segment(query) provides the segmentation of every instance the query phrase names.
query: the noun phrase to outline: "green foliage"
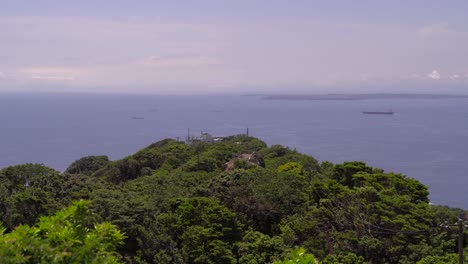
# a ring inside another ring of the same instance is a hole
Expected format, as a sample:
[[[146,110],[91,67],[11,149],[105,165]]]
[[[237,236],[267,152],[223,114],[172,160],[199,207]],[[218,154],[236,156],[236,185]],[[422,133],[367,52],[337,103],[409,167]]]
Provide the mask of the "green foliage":
[[[237,169],[247,169],[245,170],[251,169],[256,167],[256,165],[250,162],[243,159],[236,159],[234,162],[234,168]]]
[[[321,263],[324,264],[364,264],[366,263],[363,257],[350,252],[346,253],[342,253],[337,255],[330,255],[325,258]]]
[[[95,172],[105,167],[110,164],[110,162],[107,156],[89,156],[78,159],[74,162],[66,169],[65,173],[74,174],[80,174],[91,175]]]
[[[427,187],[422,184],[414,179],[408,178],[400,174],[394,174],[392,173],[388,174],[379,172],[375,173],[369,173],[360,171],[352,176],[353,187],[357,187],[370,186],[374,187],[377,191],[382,191],[386,189],[391,189],[399,195],[403,196],[407,196],[412,202],[422,202],[429,203]]]
[[[316,264],[317,262],[314,256],[311,254],[306,253],[306,250],[302,248],[295,248],[287,258],[286,260],[273,262],[276,264]]]
[[[279,166],[278,165],[277,171],[280,172],[286,172],[297,175],[302,175],[303,173],[303,166],[300,164],[296,162],[288,162],[284,164]]]
[[[85,157],[73,163],[64,174],[42,165],[30,164],[8,167],[0,171],[0,220],[4,225],[0,232],[12,232],[0,237],[4,238],[12,234],[21,234],[24,251],[11,251],[17,261],[26,263],[39,252],[37,248],[44,247],[43,256],[54,255],[53,261],[71,262],[73,258],[96,257],[86,263],[117,262],[115,240],[108,241],[113,245],[101,246],[105,239],[90,235],[100,233],[115,234],[113,224],[128,236],[123,245],[117,249],[125,263],[271,263],[284,259],[283,263],[309,263],[386,263],[395,264],[451,262],[456,248],[456,233],[439,229],[441,222],[456,222],[460,209],[429,205],[427,187],[415,180],[400,174],[388,173],[360,162],[347,162],[335,165],[329,162],[318,163],[314,158],[278,145],[267,147],[265,143],[255,138],[239,135],[214,143],[196,141],[189,144],[168,139],[157,142],[123,159],[111,162],[104,156]],[[47,228],[43,225],[54,221],[40,216],[50,215],[80,199],[90,200],[90,207],[95,214],[85,214],[79,226],[72,227],[79,221],[71,216]],[[98,229],[92,228],[92,222],[109,222]],[[35,232],[43,227],[56,233],[51,237],[46,236],[51,232]],[[292,248],[296,248],[290,256],[285,258]],[[50,263],[48,258],[37,262]],[[15,247],[3,245],[2,250]],[[93,242],[85,239],[89,236],[93,237]],[[12,244],[15,240],[1,240]],[[73,241],[66,240],[71,234]]]
[[[232,136],[227,138],[220,144],[215,144],[215,147],[227,148],[231,150],[232,153],[246,153],[257,152],[267,147],[267,145],[262,141],[256,138],[247,136],[245,135],[238,135],[236,136]]]
[[[72,201],[84,199],[85,200],[89,200],[93,197],[93,193],[101,189],[105,189],[108,183],[99,178],[93,176],[89,176],[80,174],[74,174],[65,178],[62,184],[61,189],[63,195],[60,200],[60,203],[64,205],[69,205]]]
[[[458,255],[456,254],[446,254],[448,255],[440,256],[428,256],[424,258],[417,262],[417,264],[458,264]],[[465,261],[467,260],[466,258]]]
[[[27,164],[8,167],[0,171],[0,222],[3,222],[9,230],[20,224],[33,224],[39,216],[50,214],[58,210],[61,206],[59,200],[63,197],[62,184],[65,178],[56,171],[43,165],[37,164]]]
[[[179,167],[187,162],[193,155],[190,147],[182,142],[170,139],[166,139],[152,144],[136,153],[121,160],[115,161],[108,166],[97,171],[95,175],[108,177],[113,183],[118,183],[134,179],[143,176],[151,174],[152,172],[161,168],[173,169]]]
[[[308,192],[309,190],[309,182],[305,177],[299,174],[295,174],[292,172],[282,172],[284,173],[270,174],[264,174],[258,175],[254,187],[253,185],[254,192],[259,199],[268,201],[279,214],[279,218],[302,210],[307,205],[309,198]]]
[[[273,208],[272,201],[267,200],[265,196],[260,194],[257,190],[258,186],[262,181],[262,179],[269,179],[269,173],[263,169],[257,168],[250,170],[236,170],[232,173],[225,173],[213,179],[209,186],[210,192],[209,194],[217,198],[221,203],[232,211],[236,213],[237,217],[246,225],[263,233],[271,234],[274,225],[279,222],[279,212]]]
[[[172,208],[169,212],[160,214],[157,218],[157,229],[161,232],[160,237],[165,239],[157,243],[172,244],[175,248],[158,252],[158,258],[161,259],[162,255],[167,255],[164,259],[170,259],[176,252],[180,254],[185,263],[235,263],[235,260],[233,251],[235,242],[241,240],[241,227],[235,218],[235,214],[231,212],[216,201],[208,198],[200,197],[199,198],[179,199],[173,201]]]
[[[87,217],[90,213],[88,209],[88,202],[82,201],[74,203],[72,206],[59,212],[53,216],[47,216],[41,217],[37,225],[31,227],[23,224],[10,233],[3,234],[4,230],[0,233],[0,263],[115,263],[119,263],[119,258],[116,252],[117,246],[123,243],[125,236],[121,233],[112,225],[108,223],[96,224],[92,229]]]
[[[29,188],[40,188],[46,191],[52,191],[56,190],[59,186],[61,182],[61,175],[56,171],[50,168],[40,164],[26,164],[24,165],[20,165],[8,167],[0,171],[0,181],[3,187],[11,194],[23,191]]]
[[[333,176],[332,174],[332,179],[333,179],[346,186],[351,187],[353,186],[353,177],[356,173],[360,172],[371,173],[373,172],[373,168],[369,167],[363,162],[346,162],[342,164],[340,164],[335,166]]]
[[[238,263],[240,264],[271,263],[276,260],[280,259],[284,252],[285,248],[283,241],[280,237],[271,237],[262,233],[257,231],[250,230],[247,231],[242,240],[243,241],[237,244],[238,250],[238,254],[240,257]]]
[[[312,157],[302,154],[301,154],[294,150],[278,145],[273,145],[272,147],[260,150],[265,159],[266,167],[272,169],[276,170],[280,166],[285,164],[289,162],[293,162],[299,164],[302,168],[303,173],[308,176],[315,172],[319,170],[319,165],[317,161]]]
[[[213,153],[208,152],[198,155],[187,162],[184,167],[184,170],[191,172],[197,171],[201,171],[212,172],[223,167],[224,162],[221,160],[216,159],[216,158]]]
[[[280,157],[283,157],[289,154],[293,154],[295,152],[290,149],[286,147],[284,147],[280,145],[273,145],[267,149],[264,149],[262,152],[267,159],[272,159]]]
[[[282,219],[280,226],[281,235],[286,245],[291,247],[295,245],[300,245],[316,256],[319,257],[324,257],[328,254],[326,239],[328,236],[327,232],[333,228],[331,224],[322,210],[312,206],[303,212],[288,216]]]

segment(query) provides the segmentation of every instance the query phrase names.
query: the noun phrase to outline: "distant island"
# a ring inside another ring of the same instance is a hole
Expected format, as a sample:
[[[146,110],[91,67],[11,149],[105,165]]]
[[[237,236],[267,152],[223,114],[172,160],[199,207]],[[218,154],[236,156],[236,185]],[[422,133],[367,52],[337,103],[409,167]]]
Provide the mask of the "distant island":
[[[328,100],[365,100],[388,99],[455,99],[468,98],[468,95],[460,95],[438,94],[417,94],[395,93],[371,93],[367,94],[311,94],[277,95],[263,95],[262,99],[269,100],[321,100],[319,101]]]

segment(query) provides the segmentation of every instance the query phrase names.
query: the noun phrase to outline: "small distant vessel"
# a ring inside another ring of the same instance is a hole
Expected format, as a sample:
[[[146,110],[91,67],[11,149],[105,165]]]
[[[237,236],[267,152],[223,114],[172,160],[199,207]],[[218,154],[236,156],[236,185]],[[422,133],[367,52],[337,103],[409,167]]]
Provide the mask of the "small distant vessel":
[[[136,116],[132,117],[132,119],[135,119],[140,120],[145,118],[143,117],[141,117]]]
[[[384,115],[392,115],[395,113],[391,110],[387,111],[364,111],[361,113],[366,114]]]

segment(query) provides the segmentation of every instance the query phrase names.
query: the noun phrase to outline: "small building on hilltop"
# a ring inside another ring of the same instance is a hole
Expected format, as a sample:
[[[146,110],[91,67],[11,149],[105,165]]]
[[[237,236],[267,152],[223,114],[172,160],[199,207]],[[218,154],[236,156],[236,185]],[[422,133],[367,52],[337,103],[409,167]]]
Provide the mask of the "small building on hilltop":
[[[224,137],[217,136],[213,136],[210,134],[205,132],[201,132],[201,134],[199,137],[193,136],[188,135],[187,139],[187,143],[190,144],[194,143],[195,142],[202,142],[211,144],[219,142],[224,140],[226,138]]]
[[[261,167],[265,167],[265,163],[263,157],[254,151],[252,154],[244,153],[240,154],[225,163],[224,168],[225,172],[232,172],[235,168],[242,167],[253,167],[257,166]]]

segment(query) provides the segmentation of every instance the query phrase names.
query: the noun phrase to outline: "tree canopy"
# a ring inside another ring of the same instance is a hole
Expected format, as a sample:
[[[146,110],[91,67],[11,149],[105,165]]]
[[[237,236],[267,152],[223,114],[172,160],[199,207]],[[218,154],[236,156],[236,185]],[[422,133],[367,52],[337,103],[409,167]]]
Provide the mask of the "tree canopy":
[[[109,223],[92,224],[89,217],[90,213],[88,209],[89,202],[83,201],[74,202],[72,206],[58,212],[52,216],[46,216],[40,217],[38,222],[35,226],[21,225],[15,228],[12,232],[4,234],[6,229],[0,227],[0,263],[105,263],[120,263],[120,257],[116,250],[119,245],[122,244],[125,237],[115,226]]]
[[[355,160],[336,165],[330,162],[319,162],[312,157],[280,145],[268,146],[258,139],[239,134],[215,143],[195,141],[190,144],[170,139],[159,141],[122,159],[110,161],[106,156],[88,156],[76,161],[63,173],[39,164],[27,164],[8,167],[0,170],[0,221],[3,225],[0,249],[5,261],[60,263],[66,262],[113,263],[120,261],[126,263],[315,263],[450,263],[457,251],[456,230],[440,229],[440,223],[457,221],[460,209],[431,205],[428,198],[428,189],[422,183],[405,175],[385,171]],[[73,202],[82,198],[90,202]]]

